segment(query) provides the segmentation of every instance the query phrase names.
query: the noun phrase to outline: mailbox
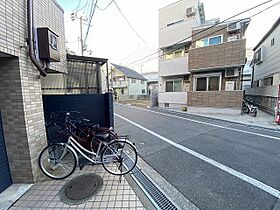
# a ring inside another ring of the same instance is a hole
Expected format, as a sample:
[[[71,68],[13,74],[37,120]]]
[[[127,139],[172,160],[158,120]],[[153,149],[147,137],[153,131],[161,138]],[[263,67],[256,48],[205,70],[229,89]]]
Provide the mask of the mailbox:
[[[59,45],[58,47],[59,38],[57,34],[56,34],[48,28],[37,28],[37,32],[38,48],[39,58],[48,62],[59,62],[60,60]]]

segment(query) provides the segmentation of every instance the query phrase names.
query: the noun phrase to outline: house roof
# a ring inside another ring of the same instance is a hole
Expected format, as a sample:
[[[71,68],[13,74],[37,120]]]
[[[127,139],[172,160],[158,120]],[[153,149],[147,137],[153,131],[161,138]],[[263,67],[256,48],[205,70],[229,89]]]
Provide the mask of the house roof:
[[[82,56],[67,54],[67,61],[85,62],[92,63],[101,63],[99,64],[103,65],[109,60],[104,58],[90,57],[86,56]]]
[[[276,22],[275,22],[271,28],[264,36],[256,46],[253,50],[255,51],[268,37],[278,26],[280,23],[280,17],[279,17]]]
[[[141,80],[148,80],[140,74],[133,70],[126,67],[111,63],[113,66],[127,76],[127,77]]]

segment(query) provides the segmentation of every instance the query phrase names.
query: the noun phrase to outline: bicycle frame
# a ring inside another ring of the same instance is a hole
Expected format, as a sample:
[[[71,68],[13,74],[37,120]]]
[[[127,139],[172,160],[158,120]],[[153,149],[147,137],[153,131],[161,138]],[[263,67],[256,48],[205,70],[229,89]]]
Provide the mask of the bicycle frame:
[[[107,143],[100,141],[97,152],[90,151],[85,148],[81,145],[71,136],[70,135],[66,144],[65,142],[65,149],[62,154],[61,157],[64,157],[67,151],[66,150],[67,148],[71,150],[74,154],[78,164],[79,159],[78,155],[79,154],[81,155],[89,161],[94,164],[100,164],[102,163],[100,158],[102,157],[98,154],[100,154],[102,145],[103,145],[106,147],[107,147],[109,143]],[[109,162],[108,163],[112,162],[110,159],[111,156],[112,156],[114,158],[117,156],[113,155],[109,156],[110,155],[106,155],[106,159],[109,158],[105,163]],[[92,158],[87,155],[88,154],[93,155],[93,157]],[[121,140],[125,140],[127,139],[123,139]],[[77,153],[78,151],[78,154]],[[103,162],[104,164],[104,161]]]

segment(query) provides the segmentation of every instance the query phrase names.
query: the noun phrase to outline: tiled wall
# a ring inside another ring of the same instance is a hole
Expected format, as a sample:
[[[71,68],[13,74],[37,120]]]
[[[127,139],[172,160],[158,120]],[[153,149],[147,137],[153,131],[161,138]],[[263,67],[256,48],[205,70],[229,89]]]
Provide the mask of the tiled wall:
[[[11,169],[12,179],[14,183],[27,182],[32,182],[36,181],[40,174],[38,163],[38,157],[39,153],[46,144],[46,138],[42,103],[41,80],[38,71],[31,62],[28,55],[28,48],[25,41],[27,37],[27,23],[26,14],[27,0],[2,0],[0,3],[1,14],[0,12],[0,52],[13,56],[9,58],[0,58],[0,106],[3,119],[4,135],[8,157]],[[41,27],[48,26],[59,35],[60,39],[61,63],[55,63],[52,67],[58,70],[64,72],[66,71],[66,57],[64,40],[63,11],[56,4],[53,0],[34,0],[34,15],[36,27]]]
[[[238,40],[210,46],[203,47],[191,49],[189,52],[189,70],[201,69],[217,67],[225,67],[245,65],[246,53],[245,48],[246,44],[246,40],[244,39],[240,39],[242,40]]]
[[[187,104],[188,106],[207,107],[216,107],[231,108],[229,107],[236,108],[241,108],[243,96],[243,91],[189,91],[187,97],[188,95]]]

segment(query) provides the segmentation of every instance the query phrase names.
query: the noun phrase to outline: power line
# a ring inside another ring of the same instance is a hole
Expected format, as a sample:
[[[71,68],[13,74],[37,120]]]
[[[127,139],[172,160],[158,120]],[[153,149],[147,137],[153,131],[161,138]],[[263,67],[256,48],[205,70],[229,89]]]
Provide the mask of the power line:
[[[108,5],[103,8],[100,8],[97,4],[97,8],[101,11],[104,11],[112,4],[114,0],[111,0],[111,1]]]
[[[141,37],[130,23],[121,10],[117,4],[115,0],[113,0],[113,2],[124,19],[128,25],[133,31],[139,39],[141,39],[143,43],[147,44],[145,40]]]
[[[95,12],[97,6],[98,0],[96,0],[94,4],[94,1],[92,1],[90,12],[88,23],[87,29],[85,37],[84,42],[85,43],[87,39],[91,25],[92,19]]]
[[[176,42],[176,43],[170,45],[176,45],[188,39],[192,38],[192,37],[208,30],[214,27],[227,21],[240,15],[257,8],[270,2],[274,0],[268,0],[268,1],[261,3],[255,6],[238,13],[222,21],[215,24],[200,31],[185,38]],[[128,64],[133,64],[145,59],[160,52],[162,50],[158,49],[157,51],[142,58],[137,60],[130,63]]]
[[[280,4],[280,1],[278,1],[278,2],[260,11],[249,17],[241,19],[235,22],[236,23],[240,22],[244,20],[252,18],[266,11],[279,4]],[[180,47],[170,50],[168,50],[161,55],[147,60],[137,64],[138,65],[143,64],[155,59],[160,58],[160,57],[165,55],[168,52],[173,52],[181,48],[181,45]],[[227,28],[229,26],[226,26],[222,28],[206,35],[201,38],[197,39],[198,40],[191,41],[191,43],[189,44],[195,43],[195,42],[207,37],[208,37],[213,34],[217,32],[221,31]],[[160,50],[157,51],[157,52],[158,53]]]

